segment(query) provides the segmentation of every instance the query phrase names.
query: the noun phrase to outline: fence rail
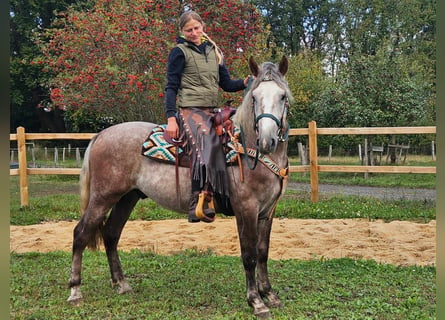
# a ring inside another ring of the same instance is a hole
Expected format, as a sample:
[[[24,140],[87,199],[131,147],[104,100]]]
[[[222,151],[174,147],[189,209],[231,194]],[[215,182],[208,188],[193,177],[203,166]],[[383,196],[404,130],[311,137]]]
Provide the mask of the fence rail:
[[[306,172],[310,172],[311,196],[311,202],[318,202],[318,172],[349,172],[382,173],[419,173],[436,174],[436,167],[408,166],[385,166],[351,165],[318,165],[317,135],[370,135],[393,134],[436,134],[436,126],[408,127],[375,127],[353,128],[317,128],[315,121],[310,121],[307,128],[290,129],[289,136],[307,135],[309,139],[309,158],[310,160],[308,165],[293,165],[288,168],[291,173]],[[17,127],[17,134],[10,134],[10,141],[17,141],[18,157],[18,169],[10,169],[10,175],[20,175],[20,188],[21,206],[29,206],[27,175],[43,175],[47,174],[66,175],[75,175],[80,174],[80,168],[27,168],[26,145],[26,141],[37,140],[71,139],[74,140],[89,140],[97,133],[25,133],[24,127]]]

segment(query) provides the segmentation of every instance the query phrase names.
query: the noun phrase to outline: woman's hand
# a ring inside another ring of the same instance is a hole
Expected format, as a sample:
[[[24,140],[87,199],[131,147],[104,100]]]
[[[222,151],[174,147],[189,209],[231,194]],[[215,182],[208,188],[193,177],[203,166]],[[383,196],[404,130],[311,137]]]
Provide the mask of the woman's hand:
[[[179,136],[179,128],[175,117],[169,117],[167,121],[167,126],[166,130],[165,130],[169,137],[173,139],[177,139]]]
[[[254,79],[254,77],[255,76],[249,75],[244,79],[244,84],[245,88],[247,88],[250,81]]]

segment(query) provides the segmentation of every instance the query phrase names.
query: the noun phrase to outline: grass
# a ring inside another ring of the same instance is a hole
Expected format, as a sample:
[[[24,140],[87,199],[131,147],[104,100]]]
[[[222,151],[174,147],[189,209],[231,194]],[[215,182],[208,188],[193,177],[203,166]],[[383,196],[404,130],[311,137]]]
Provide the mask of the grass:
[[[319,202],[315,203],[310,202],[310,193],[292,190],[287,190],[284,196],[279,203],[276,212],[276,217],[326,219],[349,218],[382,219],[387,221],[396,220],[410,220],[427,222],[435,217],[435,201],[425,200],[381,200],[369,197],[349,196],[336,196],[336,195],[320,197]],[[30,203],[28,207],[21,208],[20,204],[19,179],[16,175],[10,177],[10,223],[14,225],[24,225],[40,223],[46,221],[75,220],[79,218],[78,176],[33,175],[28,177],[29,187]],[[186,217],[162,208],[149,199],[139,202],[129,218],[132,219],[155,220],[184,218]],[[414,179],[408,174],[399,174],[393,180],[406,187],[412,187],[413,181],[417,182],[420,178]],[[424,175],[425,185],[431,186],[435,185],[435,175]],[[380,186],[385,185],[378,182],[382,175],[376,175],[367,179]],[[332,181],[336,182],[341,179],[331,177]],[[298,181],[298,177],[293,176],[290,178]],[[348,180],[352,183],[358,182],[352,179]]]
[[[245,301],[244,275],[239,258],[214,255],[210,252],[189,251],[173,256],[160,256],[135,250],[121,253],[124,268],[134,293],[120,296],[111,288],[105,253],[85,251],[83,281],[84,303],[78,307],[69,306],[65,301],[69,293],[66,283],[69,272],[70,254],[61,252],[16,254],[11,253],[10,314],[13,319],[226,319],[254,319],[251,309]],[[345,259],[303,261],[293,260],[270,261],[269,266],[271,280],[284,305],[282,309],[272,309],[274,319],[435,319],[435,267],[401,267],[381,264],[371,261]]]

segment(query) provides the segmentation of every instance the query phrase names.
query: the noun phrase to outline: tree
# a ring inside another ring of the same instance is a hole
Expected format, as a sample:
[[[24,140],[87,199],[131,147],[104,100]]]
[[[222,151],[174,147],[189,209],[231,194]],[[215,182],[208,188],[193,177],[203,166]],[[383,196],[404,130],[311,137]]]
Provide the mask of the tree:
[[[59,16],[53,28],[41,35],[41,47],[45,58],[34,61],[54,76],[49,82],[52,106],[66,109],[74,130],[97,130],[102,128],[90,126],[92,119],[99,119],[107,125],[118,122],[134,120],[160,122],[165,121],[164,94],[166,64],[169,51],[174,45],[177,34],[177,19],[185,8],[180,2],[171,0],[163,1],[153,1],[139,0],[129,1],[97,0],[93,9],[85,12],[71,9]],[[190,1],[184,6],[198,11],[207,25],[207,32],[223,50],[226,64],[239,69],[240,64],[246,65],[247,58],[259,49],[255,47],[261,42],[261,17],[253,6],[234,0],[224,1]]]
[[[304,39],[303,18],[304,16],[303,1],[299,0],[286,0],[282,1],[260,0],[253,1],[265,18],[265,22],[269,25],[271,32],[270,36],[268,40],[269,45],[273,46],[277,45],[282,51],[288,54],[295,54],[300,50],[302,37]]]
[[[372,1],[354,0],[346,0],[344,1],[330,1],[329,16],[329,21],[326,25],[326,31],[320,48],[324,53],[333,76],[335,76],[338,70],[353,57],[376,55],[379,50],[386,48],[392,51],[394,55],[403,55],[411,58],[411,62],[406,61],[408,66],[415,61],[415,65],[424,69],[423,74],[429,78],[430,83],[435,76],[435,39],[436,0],[408,0],[404,1],[392,0],[376,0]]]
[[[63,117],[53,112],[45,112],[45,102],[49,101],[48,90],[42,85],[46,80],[46,76],[41,71],[41,67],[31,63],[34,58],[40,55],[39,49],[35,42],[35,31],[49,28],[55,16],[54,10],[65,10],[68,6],[77,2],[78,6],[86,1],[66,0],[58,1],[42,0],[38,1],[10,0],[10,87],[10,127],[12,131],[18,126],[25,126],[28,132],[34,132],[44,130],[60,132],[64,130],[64,126]]]
[[[424,82],[421,77],[410,77],[404,70],[404,63],[402,57],[390,60],[389,55],[382,56],[379,52],[376,56],[358,57],[349,61],[347,71],[323,90],[319,97],[312,102],[313,117],[319,127],[386,127],[431,125],[431,98],[432,92],[430,84]],[[347,148],[352,148],[360,142],[343,137],[332,137],[324,140],[328,144],[342,145]],[[374,137],[368,136],[371,144]]]
[[[307,50],[289,58],[289,69],[286,75],[286,78],[294,98],[294,103],[290,106],[289,113],[289,122],[292,127],[307,127],[309,121],[313,120],[312,117],[311,104],[313,100],[317,98],[329,82],[324,73],[321,57],[309,50]]]

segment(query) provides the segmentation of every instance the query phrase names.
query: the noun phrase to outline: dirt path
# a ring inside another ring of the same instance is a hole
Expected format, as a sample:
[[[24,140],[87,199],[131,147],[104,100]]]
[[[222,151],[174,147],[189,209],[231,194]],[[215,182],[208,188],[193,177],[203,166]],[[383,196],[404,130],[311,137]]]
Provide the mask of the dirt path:
[[[339,258],[344,257],[370,259],[380,262],[404,266],[409,265],[435,265],[436,253],[436,220],[426,224],[402,221],[386,222],[351,219],[323,220],[301,219],[275,219],[271,236],[270,259],[302,259]],[[219,255],[240,256],[236,224],[234,218],[221,218],[210,224],[190,224],[185,219],[158,221],[129,221],[124,230],[118,248],[125,251],[134,248],[159,254],[167,255],[188,249],[212,250]],[[58,222],[27,226],[10,226],[10,250],[18,253],[34,251],[39,252],[46,252],[58,250],[71,251],[72,231],[77,222]]]

